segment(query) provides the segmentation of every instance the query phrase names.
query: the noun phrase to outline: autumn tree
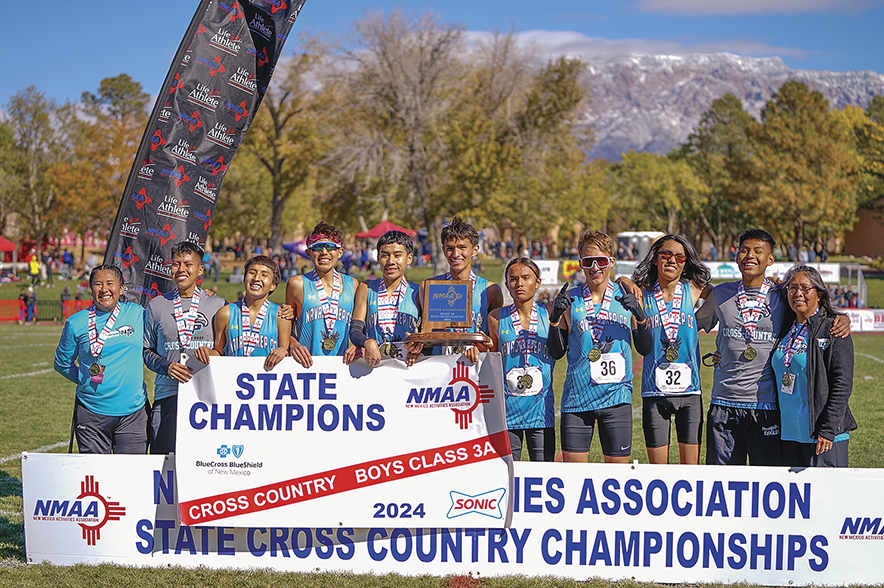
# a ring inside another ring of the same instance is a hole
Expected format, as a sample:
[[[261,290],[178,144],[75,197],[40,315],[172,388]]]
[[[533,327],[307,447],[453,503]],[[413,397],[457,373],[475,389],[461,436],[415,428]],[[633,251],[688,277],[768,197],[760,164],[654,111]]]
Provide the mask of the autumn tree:
[[[755,120],[744,109],[740,100],[732,94],[728,93],[712,102],[709,110],[703,114],[699,123],[674,156],[685,160],[697,176],[709,189],[706,202],[693,208],[690,213],[698,222],[703,231],[708,234],[719,251],[725,251],[727,243],[751,223],[749,218],[737,205],[738,194],[732,172],[741,160],[752,152],[747,130]],[[699,245],[695,237],[695,245]]]
[[[738,183],[739,206],[754,217],[757,224],[766,226],[784,242],[793,242],[800,250],[806,238],[825,237],[840,234],[855,222],[856,200],[856,161],[851,149],[850,129],[844,121],[830,111],[828,103],[819,91],[810,91],[805,84],[789,80],[771,97],[761,115],[761,122],[750,125],[748,134],[752,151],[735,166],[734,173]]]

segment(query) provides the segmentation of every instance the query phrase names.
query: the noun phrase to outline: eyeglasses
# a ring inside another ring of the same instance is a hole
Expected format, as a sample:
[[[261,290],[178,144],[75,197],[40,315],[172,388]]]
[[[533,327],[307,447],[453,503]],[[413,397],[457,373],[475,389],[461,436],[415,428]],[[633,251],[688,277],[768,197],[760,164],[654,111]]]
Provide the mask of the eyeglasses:
[[[321,252],[322,250],[326,250],[330,252],[335,251],[341,248],[341,246],[335,243],[329,242],[318,242],[313,244],[308,247],[309,250],[315,252]]]
[[[597,265],[599,269],[603,270],[607,268],[612,264],[613,258],[605,256],[589,256],[580,258],[580,267],[584,269],[590,269],[593,265]]]
[[[670,251],[664,250],[658,251],[658,257],[666,261],[670,260],[674,256],[677,263],[682,265],[686,260],[686,256],[683,254],[677,254]]]
[[[817,289],[814,287],[803,286],[795,285],[791,285],[787,287],[787,291],[790,296],[795,296],[800,290],[803,295],[807,296],[811,291],[815,291]]]

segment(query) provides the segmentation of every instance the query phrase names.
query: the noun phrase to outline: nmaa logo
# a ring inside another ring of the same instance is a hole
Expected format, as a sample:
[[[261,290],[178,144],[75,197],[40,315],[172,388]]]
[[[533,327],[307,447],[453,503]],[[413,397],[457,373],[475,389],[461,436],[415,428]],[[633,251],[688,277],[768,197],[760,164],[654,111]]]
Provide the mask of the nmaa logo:
[[[69,522],[77,523],[81,527],[82,537],[89,546],[94,546],[100,538],[100,531],[109,521],[119,521],[126,513],[126,509],[117,502],[110,501],[99,493],[99,484],[95,481],[94,476],[87,475],[81,485],[81,493],[73,500],[37,500],[33,515],[33,520],[38,521]]]
[[[406,400],[406,408],[450,408],[455,414],[455,421],[461,429],[467,429],[472,422],[472,414],[480,404],[487,404],[494,396],[494,390],[486,385],[481,385],[469,377],[469,368],[462,362],[458,362],[453,368],[452,380],[445,386],[412,388]]]
[[[861,540],[884,540],[884,526],[881,517],[870,518],[868,517],[845,517],[839,536],[840,539]]]
[[[446,516],[450,519],[469,514],[475,513],[497,519],[503,519],[503,498],[506,492],[504,488],[494,490],[475,495],[470,495],[455,491],[450,491],[451,506]]]

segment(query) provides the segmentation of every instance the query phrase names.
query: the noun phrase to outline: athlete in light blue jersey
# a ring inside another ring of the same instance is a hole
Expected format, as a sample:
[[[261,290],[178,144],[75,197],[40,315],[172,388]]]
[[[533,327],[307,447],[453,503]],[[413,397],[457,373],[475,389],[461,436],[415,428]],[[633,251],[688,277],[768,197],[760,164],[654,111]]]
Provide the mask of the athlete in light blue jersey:
[[[67,318],[56,352],[54,365],[57,372],[77,385],[73,422],[80,453],[145,453],[147,444],[147,399],[141,366],[144,320],[143,309],[140,305],[118,301],[124,288],[120,269],[107,263],[94,268],[89,276],[94,305]]]
[[[547,345],[549,330],[549,318],[546,306],[537,304],[534,298],[540,279],[540,270],[532,260],[523,257],[511,260],[504,273],[507,287],[514,301],[511,305],[492,311],[489,317],[489,330],[492,341],[492,349],[500,352],[505,381],[506,420],[513,457],[518,461],[521,457],[523,436],[526,441],[530,461],[553,461],[555,456],[555,425],[554,394],[552,385],[555,360],[550,356]]]
[[[313,270],[307,274],[291,277],[286,286],[286,302],[294,308],[296,316],[296,336],[291,338],[291,354],[303,367],[311,367],[313,356],[344,356],[348,346],[349,332],[358,281],[350,276],[338,272],[335,267],[342,254],[343,233],[336,227],[321,221],[314,228],[307,240],[307,250],[313,264]]]
[[[214,322],[215,345],[211,355],[266,357],[264,365],[265,369],[271,369],[287,355],[292,321],[279,316],[279,306],[269,301],[268,297],[279,283],[281,275],[278,265],[269,257],[260,255],[252,258],[245,264],[245,295],[241,301],[230,303],[222,308],[216,313]]]
[[[477,256],[479,251],[479,237],[476,228],[455,216],[449,225],[442,229],[441,238],[444,253],[449,266],[449,272],[434,277],[433,280],[470,280],[473,288],[472,298],[473,306],[471,332],[480,332],[488,334],[488,318],[491,311],[502,306],[503,299],[500,287],[475,274],[472,269],[473,258]],[[459,348],[437,347],[433,348],[433,354],[459,353],[463,352],[469,361],[475,363],[478,359],[478,352],[487,350],[483,345],[474,345],[463,349]]]
[[[405,277],[405,272],[413,259],[414,244],[409,236],[400,231],[387,231],[377,242],[378,262],[383,277],[358,284],[350,333],[351,346],[344,355],[344,362],[348,364],[363,355],[367,364],[375,368],[385,358],[401,358],[412,364],[416,357],[407,355],[404,345],[406,337],[418,330],[420,313],[419,297],[419,286]]]
[[[648,332],[643,308],[632,292],[611,281],[609,275],[614,262],[614,247],[609,235],[588,229],[581,235],[578,247],[586,281],[584,285],[568,291],[564,288],[556,298],[550,316],[550,354],[557,359],[568,353],[568,366],[562,399],[562,446],[564,461],[583,462],[587,459],[596,421],[605,462],[628,463],[632,441],[632,417],[631,400],[633,384],[631,330],[635,333],[639,346],[638,334],[642,333],[642,344],[646,343]]]
[[[697,324],[693,309],[709,283],[710,273],[689,240],[680,234],[669,234],[657,240],[635,270],[632,280],[643,289],[644,309],[648,317],[648,326],[651,333],[651,346],[649,350],[640,350],[645,355],[642,372],[643,430],[650,463],[668,464],[671,418],[675,418],[681,464],[698,464],[703,417],[700,378],[700,362]]]

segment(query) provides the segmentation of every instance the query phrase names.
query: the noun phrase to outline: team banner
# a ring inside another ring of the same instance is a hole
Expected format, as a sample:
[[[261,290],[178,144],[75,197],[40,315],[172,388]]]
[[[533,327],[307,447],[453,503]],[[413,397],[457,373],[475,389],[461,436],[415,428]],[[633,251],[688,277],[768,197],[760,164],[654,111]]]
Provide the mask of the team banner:
[[[105,254],[105,262],[120,266],[127,286],[126,299],[145,304],[149,299],[172,288],[170,269],[170,250],[177,242],[187,240],[203,246],[211,226],[216,200],[227,170],[250,125],[263,97],[290,30],[305,0],[202,0],[174,58],[147,125],[124,191]]]
[[[502,368],[498,354],[486,354],[474,365],[458,362],[455,356],[428,357],[411,367],[393,359],[374,369],[359,361],[346,367],[339,357],[317,357],[309,370],[287,357],[271,371],[264,371],[262,358],[215,358],[186,385],[179,386],[177,448],[180,519],[185,525],[225,524],[230,526],[327,525],[332,517],[335,525],[370,526],[377,524],[510,526],[512,461],[505,422]]]
[[[221,522],[192,527],[180,525],[175,488],[180,479],[175,456],[122,456],[47,454],[26,454],[22,461],[24,489],[23,503],[28,562],[64,564],[112,562],[133,565],[241,568],[255,567],[289,571],[347,571],[359,573],[515,575],[623,579],[662,583],[726,582],[781,586],[879,584],[881,577],[879,564],[884,556],[883,494],[884,470],[811,468],[800,471],[770,467],[514,463],[513,525],[506,529],[490,518],[482,527],[451,520],[452,526],[439,526],[416,519],[377,518],[367,528],[341,524],[336,509],[315,506],[324,524],[315,526],[278,520],[275,525],[236,527]],[[423,492],[432,494],[433,484],[426,478]]]

